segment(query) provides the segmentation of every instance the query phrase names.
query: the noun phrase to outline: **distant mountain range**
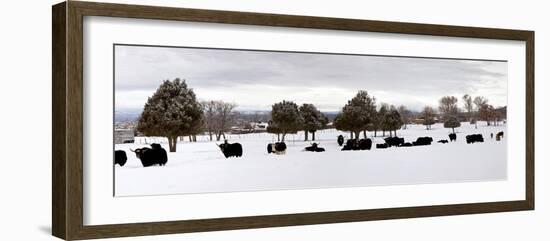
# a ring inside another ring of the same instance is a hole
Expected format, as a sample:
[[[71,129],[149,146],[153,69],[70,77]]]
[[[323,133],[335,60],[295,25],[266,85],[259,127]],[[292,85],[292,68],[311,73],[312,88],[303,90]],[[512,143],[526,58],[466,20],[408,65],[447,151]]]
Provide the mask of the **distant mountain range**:
[[[140,115],[141,115],[142,109],[117,109],[114,113],[115,123],[137,121]],[[262,110],[244,110],[240,111],[236,111],[243,115],[257,115],[255,114],[265,115],[269,114],[270,111]],[[333,111],[329,111],[331,112],[322,112],[332,121],[337,114],[339,112]]]

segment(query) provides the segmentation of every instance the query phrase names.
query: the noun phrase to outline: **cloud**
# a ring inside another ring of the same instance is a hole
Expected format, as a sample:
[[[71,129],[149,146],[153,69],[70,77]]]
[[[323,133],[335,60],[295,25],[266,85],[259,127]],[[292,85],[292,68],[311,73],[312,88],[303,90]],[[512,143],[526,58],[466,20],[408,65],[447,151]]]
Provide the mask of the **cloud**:
[[[257,51],[159,47],[131,46],[119,46],[115,48],[115,95],[117,107],[141,107],[162,81],[167,79],[184,78],[201,99],[218,99],[237,103],[241,109],[267,109],[275,102],[282,100],[292,100],[302,103],[313,103],[326,110],[337,110],[360,89],[366,90],[377,97],[378,101],[397,105],[404,104],[418,110],[425,105],[436,105],[439,98],[445,95],[454,95],[459,97],[466,93],[473,96],[484,95],[496,106],[506,106],[507,86],[507,61],[488,61],[377,56]]]

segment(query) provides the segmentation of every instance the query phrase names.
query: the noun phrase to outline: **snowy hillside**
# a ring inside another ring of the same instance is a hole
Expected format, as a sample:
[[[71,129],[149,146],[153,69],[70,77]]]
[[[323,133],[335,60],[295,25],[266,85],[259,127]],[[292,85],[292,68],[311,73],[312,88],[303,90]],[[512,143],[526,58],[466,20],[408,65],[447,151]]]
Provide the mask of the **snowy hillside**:
[[[441,139],[447,139],[451,129],[443,128],[442,124],[433,125],[431,130],[427,130],[421,125],[409,125],[408,129],[398,131],[398,136],[404,137],[406,142],[411,142],[422,136],[431,136],[434,140],[433,145],[382,149],[376,149],[374,143],[383,143],[382,137],[372,137],[373,133],[369,131],[368,136],[374,140],[373,147],[370,151],[341,151],[336,142],[336,137],[341,134],[348,138],[350,133],[339,132],[333,129],[318,131],[316,141],[327,152],[315,153],[301,151],[304,147],[310,145],[311,141],[303,142],[303,133],[287,136],[286,141],[288,147],[286,155],[266,154],[266,144],[277,140],[275,135],[264,133],[233,135],[228,136],[229,143],[238,142],[243,145],[243,157],[226,159],[214,142],[208,141],[207,136],[198,136],[198,142],[191,143],[186,139],[178,143],[177,153],[168,153],[168,164],[162,167],[158,166],[143,168],[140,162],[130,150],[148,145],[144,143],[160,142],[167,151],[169,147],[164,138],[136,138],[135,144],[117,144],[115,149],[127,151],[128,161],[124,167],[115,166],[115,196],[152,195],[271,190],[386,185],[506,180],[506,125],[488,126],[480,122],[478,129],[468,123],[462,123],[462,127],[456,129],[458,138],[456,143],[442,144],[436,142]],[[485,143],[466,144],[465,135],[481,133],[485,139]],[[498,142],[490,138],[490,132],[495,134],[500,131],[505,131],[505,137],[503,141]]]

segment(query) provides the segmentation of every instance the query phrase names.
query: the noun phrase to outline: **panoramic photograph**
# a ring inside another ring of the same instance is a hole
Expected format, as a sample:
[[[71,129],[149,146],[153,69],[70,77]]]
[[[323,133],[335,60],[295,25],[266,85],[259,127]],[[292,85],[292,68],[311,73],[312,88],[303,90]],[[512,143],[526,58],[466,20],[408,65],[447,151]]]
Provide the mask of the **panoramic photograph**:
[[[503,60],[436,58],[413,56],[393,56],[329,53],[319,53],[115,44],[114,49],[114,108],[113,141],[114,196],[135,196],[333,188],[499,181],[507,180],[507,120],[508,62]]]

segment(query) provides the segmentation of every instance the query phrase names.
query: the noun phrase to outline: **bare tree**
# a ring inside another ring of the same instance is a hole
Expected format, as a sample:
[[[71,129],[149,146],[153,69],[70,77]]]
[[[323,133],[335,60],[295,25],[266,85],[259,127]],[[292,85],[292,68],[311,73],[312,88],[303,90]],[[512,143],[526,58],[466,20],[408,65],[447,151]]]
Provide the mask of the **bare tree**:
[[[429,106],[425,106],[421,114],[423,118],[424,119],[423,124],[426,125],[426,129],[429,130],[431,129],[431,125],[435,124],[435,116],[436,112],[435,109]]]
[[[215,119],[215,123],[216,140],[219,141],[223,135],[223,139],[226,139],[225,132],[229,131],[234,120],[234,114],[233,110],[238,106],[233,103],[228,103],[221,101],[216,101],[215,110],[216,115]]]
[[[475,106],[475,111],[476,113],[474,114],[473,121],[475,123],[475,127],[477,130],[477,121],[480,117],[480,111],[482,108],[483,107],[488,104],[488,99],[485,99],[487,98],[480,96],[478,96],[474,98],[473,102]]]
[[[213,135],[215,131],[216,123],[216,108],[217,104],[216,101],[205,101],[201,102],[203,110],[203,116],[205,129],[207,132],[211,142],[213,139]]]
[[[462,99],[464,103],[464,108],[466,112],[468,122],[472,123],[473,121],[472,115],[474,110],[474,106],[473,101],[471,96],[467,94],[465,94],[462,98]]]
[[[454,116],[455,118],[458,114],[458,107],[457,103],[458,101],[456,97],[452,96],[445,96],[440,99],[439,104],[439,110],[442,115],[444,120]]]
[[[404,105],[400,105],[398,108],[398,111],[401,117],[403,125],[403,129],[407,129],[407,124],[409,124],[411,119],[412,114],[410,110],[407,109]]]

